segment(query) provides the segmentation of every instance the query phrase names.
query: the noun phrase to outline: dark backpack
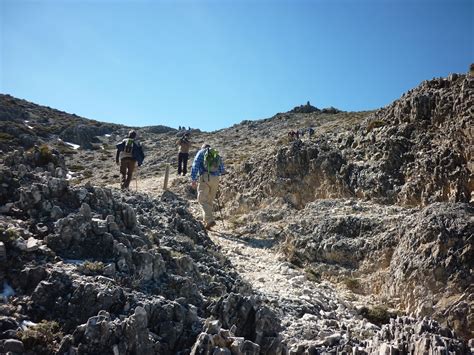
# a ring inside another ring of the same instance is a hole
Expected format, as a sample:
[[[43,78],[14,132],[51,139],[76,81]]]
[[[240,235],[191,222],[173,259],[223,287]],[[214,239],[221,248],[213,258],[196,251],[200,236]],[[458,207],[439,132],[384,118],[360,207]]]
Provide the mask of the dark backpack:
[[[119,151],[121,151],[132,154],[133,159],[137,161],[139,166],[141,166],[144,160],[145,156],[142,147],[138,144],[131,138],[125,138],[121,143],[116,146]]]

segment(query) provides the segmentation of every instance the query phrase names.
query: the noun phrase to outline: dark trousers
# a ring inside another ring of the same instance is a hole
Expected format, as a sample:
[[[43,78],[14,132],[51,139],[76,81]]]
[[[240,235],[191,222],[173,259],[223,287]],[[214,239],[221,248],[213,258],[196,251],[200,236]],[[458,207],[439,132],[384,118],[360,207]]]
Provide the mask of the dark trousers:
[[[136,162],[134,159],[130,158],[123,158],[125,159],[121,159],[120,166],[120,172],[122,176],[121,183],[121,188],[124,189],[128,189],[130,183],[132,179],[133,173],[135,169]]]
[[[182,171],[183,175],[186,175],[187,171],[187,163],[189,155],[188,153],[179,153],[178,156],[178,175],[180,175]]]

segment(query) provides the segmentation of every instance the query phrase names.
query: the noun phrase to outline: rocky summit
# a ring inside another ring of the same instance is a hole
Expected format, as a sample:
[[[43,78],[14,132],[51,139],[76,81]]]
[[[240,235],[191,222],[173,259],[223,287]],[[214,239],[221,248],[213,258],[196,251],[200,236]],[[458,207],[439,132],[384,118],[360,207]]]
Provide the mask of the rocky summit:
[[[194,354],[270,355],[325,354],[468,354],[474,352],[474,185],[473,168],[474,76],[456,74],[424,82],[391,104],[374,112],[346,112],[333,108],[318,109],[309,103],[262,120],[248,121],[212,133],[191,129],[191,157],[205,141],[218,149],[226,165],[216,206],[217,226],[211,231],[205,230],[190,179],[176,174],[177,140],[184,132],[165,126],[135,128],[147,156],[128,189],[121,191],[114,147],[131,127],[98,122],[0,94],[0,262],[0,354]],[[164,174],[172,166],[166,188]]]

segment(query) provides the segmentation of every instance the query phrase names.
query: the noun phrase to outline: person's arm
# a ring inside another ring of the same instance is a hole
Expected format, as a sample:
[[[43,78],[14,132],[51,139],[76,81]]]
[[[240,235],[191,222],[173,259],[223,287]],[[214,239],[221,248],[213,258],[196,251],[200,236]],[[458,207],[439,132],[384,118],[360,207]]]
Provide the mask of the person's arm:
[[[200,174],[200,167],[202,166],[204,157],[203,151],[198,151],[193,161],[191,172],[191,179],[194,187],[198,179],[198,175]]]
[[[120,143],[116,145],[117,150],[116,155],[116,164],[119,164],[119,159],[120,153],[123,149],[123,142]]]
[[[143,151],[143,147],[139,144],[137,144],[138,148],[138,156],[139,160],[136,162],[138,162],[138,166],[141,166],[144,160],[145,156]]]
[[[221,157],[219,165],[218,170],[219,175],[222,175],[226,173],[225,168],[223,161],[223,160]]]

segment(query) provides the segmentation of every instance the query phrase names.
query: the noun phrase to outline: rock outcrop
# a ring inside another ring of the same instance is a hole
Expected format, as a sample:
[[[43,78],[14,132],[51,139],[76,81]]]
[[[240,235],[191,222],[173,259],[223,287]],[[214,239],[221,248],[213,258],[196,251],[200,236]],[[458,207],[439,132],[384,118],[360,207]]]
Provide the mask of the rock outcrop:
[[[474,304],[471,272],[474,246],[474,210],[468,204],[434,204],[420,211],[392,206],[379,206],[369,203],[362,203],[354,200],[344,201],[316,201],[284,221],[289,224],[280,233],[280,237],[286,240],[284,247],[289,260],[298,265],[304,265],[319,277],[341,281],[359,293],[374,294],[395,304],[400,310],[418,317],[431,316],[455,330],[468,339],[474,336],[472,332],[474,325],[472,315]]]
[[[236,174],[235,179],[231,179],[227,189],[227,200],[238,201],[239,208],[248,201],[249,205],[263,202],[267,198],[281,197],[298,208],[316,199],[325,198],[350,197],[367,198],[384,203],[394,203],[411,206],[422,206],[436,202],[470,202],[474,185],[470,144],[474,139],[472,124],[474,101],[474,78],[464,75],[453,75],[446,79],[436,79],[424,82],[387,107],[376,112],[350,131],[322,135],[311,141],[298,140],[280,148],[274,153],[261,154],[251,158]],[[247,177],[243,180],[238,178],[243,175]]]
[[[40,353],[150,353],[171,354],[191,348],[203,327],[204,319],[212,315],[218,319],[224,315],[209,311],[212,305],[230,292],[241,293],[250,289],[240,279],[207,236],[202,224],[195,220],[186,209],[186,202],[171,193],[165,193],[159,201],[140,194],[122,194],[113,190],[90,186],[72,187],[64,177],[64,162],[51,151],[47,165],[38,164],[35,154],[16,151],[4,159],[4,168],[0,174],[3,182],[1,195],[3,207],[0,228],[5,257],[1,262],[1,275],[5,300],[15,296],[1,311],[9,316],[2,327],[16,330],[4,335],[6,348],[19,349],[21,343],[25,350]],[[57,322],[64,337],[60,343],[48,343],[41,334],[47,326],[40,323],[46,321],[47,325]],[[246,324],[254,329],[261,329],[257,319],[249,319]],[[257,338],[253,335],[253,341],[264,343],[268,336]],[[255,312],[260,312],[261,307],[256,305]],[[26,320],[24,327],[19,325]]]
[[[36,145],[40,145],[46,143],[50,144],[53,139],[60,138],[67,142],[75,143],[86,149],[91,149],[94,143],[100,142],[96,137],[114,132],[123,128],[123,126],[117,124],[105,123],[91,120],[47,107],[34,104],[27,101],[15,98],[9,95],[0,94],[0,149],[4,151],[11,151],[20,147],[28,149]]]

